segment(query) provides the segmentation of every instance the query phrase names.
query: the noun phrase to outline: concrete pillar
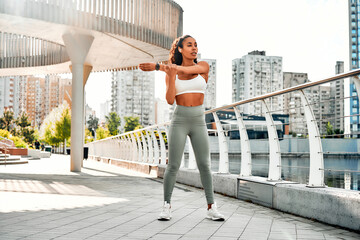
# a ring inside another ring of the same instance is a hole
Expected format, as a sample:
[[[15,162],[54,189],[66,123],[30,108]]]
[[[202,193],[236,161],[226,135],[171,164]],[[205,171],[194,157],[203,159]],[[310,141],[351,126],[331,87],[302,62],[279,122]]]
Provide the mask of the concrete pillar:
[[[85,86],[91,71],[93,67],[91,65],[85,64],[83,66],[83,94],[85,91]],[[85,134],[85,124],[86,126],[85,119],[86,121],[85,116],[86,111],[85,102],[85,94],[83,97],[83,116],[82,121],[83,119],[82,127],[83,125],[82,131],[83,129],[82,136],[83,142],[84,144]],[[82,157],[81,163],[81,167],[83,167],[83,159]],[[71,70],[71,65],[70,68]]]
[[[71,163],[70,170],[74,172],[80,172],[83,158],[84,132],[84,75],[85,77],[84,71],[88,70],[89,74],[91,70],[91,67],[84,67],[85,60],[94,38],[93,36],[83,34],[73,33],[67,33],[62,36],[65,44],[66,50],[69,56],[72,63],[70,67],[72,74],[72,106],[71,113],[72,117],[71,122]]]

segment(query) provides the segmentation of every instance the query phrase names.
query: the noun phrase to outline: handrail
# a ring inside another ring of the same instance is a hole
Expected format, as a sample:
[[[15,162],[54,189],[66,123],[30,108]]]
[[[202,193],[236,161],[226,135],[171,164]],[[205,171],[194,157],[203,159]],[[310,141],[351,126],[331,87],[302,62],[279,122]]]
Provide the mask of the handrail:
[[[268,110],[265,99],[296,91],[298,91],[306,122],[309,147],[310,164],[309,169],[309,187],[325,187],[324,178],[324,154],[328,154],[322,150],[321,133],[317,124],[324,118],[316,119],[312,107],[305,93],[304,89],[350,77],[354,77],[354,82],[360,86],[360,81],[357,77],[360,73],[360,69],[356,69],[351,71],[316,81],[306,83],[243,100],[220,107],[208,110],[203,113],[208,114],[212,113],[215,119],[217,135],[223,138],[218,140],[219,148],[219,172],[224,173],[229,173],[229,161],[228,156],[227,141],[224,137],[227,131],[224,127],[223,123],[216,119],[218,111],[224,110],[228,111],[232,109],[237,112],[236,106],[256,101],[260,101]],[[113,158],[157,164],[166,164],[167,153],[164,140],[162,136],[163,131],[167,136],[170,122],[163,123],[150,126],[89,143],[89,154],[98,157]],[[281,172],[281,152],[279,140],[286,139],[278,136],[275,126],[285,124],[278,124],[274,122],[270,113],[274,111],[267,110],[267,115],[266,124],[269,135],[269,128],[272,132],[272,137],[267,138],[269,149],[269,168],[268,181],[282,181]],[[244,177],[251,176],[252,171],[251,166],[256,164],[252,164],[251,153],[257,152],[250,149],[250,141],[240,141],[241,150],[246,149],[244,153],[250,153],[246,155],[248,159],[241,159],[241,163],[244,161],[249,164],[241,164],[240,175]],[[242,122],[242,114],[236,114],[241,139],[248,139],[247,132],[243,130],[248,128]],[[192,165],[195,161],[193,154],[189,154],[189,165]],[[159,150],[158,140],[160,144],[161,153],[160,156],[152,153]],[[159,131],[159,138],[155,137],[154,132]],[[346,134],[333,134],[330,136],[338,136]],[[298,121],[285,123],[289,125]],[[274,151],[274,146],[278,149]],[[188,151],[192,152],[191,147]],[[146,133],[142,134],[143,130]],[[332,99],[336,101],[339,99]]]
[[[228,105],[216,108],[206,111],[205,110],[205,114],[207,114],[233,107],[239,105],[256,101],[288,93],[307,88],[319,85],[344,78],[353,77],[360,75],[360,69],[356,69],[345,73],[339,74],[332,77],[327,78],[320,80],[306,83],[280,90],[271,93],[265,94],[255,97],[244,100],[239,101]]]
[[[284,94],[311,87],[319,85],[333,81],[345,78],[352,77],[359,75],[360,75],[360,69],[356,69],[345,73],[339,74],[332,77],[327,78],[320,80],[306,83],[280,90],[274,92],[243,100],[230,104],[220,107],[205,111],[206,112],[203,113],[208,114],[226,109],[230,108],[247,103],[265,99],[268,98]],[[97,141],[101,141],[107,139],[111,139],[145,130],[149,130],[155,128],[170,125],[170,120],[169,122],[165,122],[160,124],[157,124],[140,129],[124,133],[118,135],[103,139]]]

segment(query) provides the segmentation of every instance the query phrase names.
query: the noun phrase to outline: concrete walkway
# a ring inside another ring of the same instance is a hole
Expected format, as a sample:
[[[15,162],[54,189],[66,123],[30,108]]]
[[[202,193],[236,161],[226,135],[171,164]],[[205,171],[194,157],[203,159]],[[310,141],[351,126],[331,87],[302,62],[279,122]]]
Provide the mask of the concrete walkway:
[[[227,217],[225,222],[214,222],[205,218],[206,212],[206,204],[204,194],[202,190],[178,184],[174,190],[172,203],[173,217],[171,221],[158,221],[157,217],[162,205],[162,180],[99,163],[90,161],[84,161],[84,167],[81,173],[70,173],[70,156],[52,155],[50,159],[32,160],[27,164],[22,165],[0,166],[0,239],[8,240],[13,239],[99,239],[103,240],[112,239],[217,239],[221,240],[242,239],[360,239],[360,234],[269,209],[267,208],[220,195],[215,195],[220,211]]]

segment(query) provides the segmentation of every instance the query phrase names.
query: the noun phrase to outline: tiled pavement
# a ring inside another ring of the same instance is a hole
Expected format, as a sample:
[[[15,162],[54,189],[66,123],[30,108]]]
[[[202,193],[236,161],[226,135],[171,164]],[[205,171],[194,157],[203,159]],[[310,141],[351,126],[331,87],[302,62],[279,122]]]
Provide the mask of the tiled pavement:
[[[245,239],[360,239],[360,234],[277,211],[253,204],[220,195],[215,195],[220,211],[227,217],[225,222],[214,222],[205,218],[206,212],[206,204],[204,194],[202,190],[178,184],[174,190],[172,203],[173,217],[171,221],[160,221],[156,219],[162,205],[162,181],[148,176],[123,170],[118,168],[91,161],[84,161],[84,167],[81,173],[73,173],[69,171],[70,163],[69,156],[53,155],[50,159],[32,160],[28,164],[0,166],[0,240],[17,239],[101,239],[216,239],[220,240]]]

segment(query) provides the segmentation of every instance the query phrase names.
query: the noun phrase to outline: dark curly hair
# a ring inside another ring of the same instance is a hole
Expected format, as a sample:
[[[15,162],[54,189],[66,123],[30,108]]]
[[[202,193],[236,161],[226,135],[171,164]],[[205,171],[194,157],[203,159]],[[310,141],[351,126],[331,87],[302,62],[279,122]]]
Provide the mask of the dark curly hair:
[[[178,47],[183,48],[183,42],[186,38],[190,37],[193,38],[192,36],[188,35],[184,35],[184,36],[177,38],[173,41],[170,51],[169,56],[169,62],[173,64],[180,65],[182,64],[183,58],[181,53],[179,52]],[[195,59],[194,62],[197,63],[197,59]]]

